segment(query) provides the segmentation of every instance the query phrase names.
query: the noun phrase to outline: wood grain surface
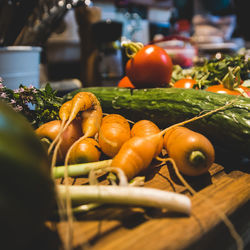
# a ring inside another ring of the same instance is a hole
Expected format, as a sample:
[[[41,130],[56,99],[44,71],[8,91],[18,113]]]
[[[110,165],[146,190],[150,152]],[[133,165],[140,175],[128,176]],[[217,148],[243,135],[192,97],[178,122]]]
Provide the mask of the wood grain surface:
[[[154,166],[146,174],[146,181],[145,186],[182,193],[190,196],[192,204],[192,212],[190,216],[171,212],[154,208],[147,208],[124,206],[103,205],[91,211],[79,215],[75,217],[73,238],[73,243],[74,249],[83,249],[104,250],[119,249],[123,250],[134,249],[188,249],[192,250],[199,249],[237,249],[235,242],[221,218],[220,213],[226,214],[243,240],[245,245],[245,250],[249,246],[250,238],[250,173],[244,169],[238,169],[227,171],[220,165],[214,164],[208,174],[199,177],[185,178],[188,182],[197,192],[193,197],[184,186],[183,186],[175,175],[171,166]],[[43,244],[39,245],[43,248],[46,240],[46,249],[62,249],[62,245],[65,239],[66,231],[66,226],[64,222],[57,222],[53,221],[48,223],[49,232],[43,236]],[[77,178],[72,180],[72,185],[81,185],[87,182],[87,178]]]

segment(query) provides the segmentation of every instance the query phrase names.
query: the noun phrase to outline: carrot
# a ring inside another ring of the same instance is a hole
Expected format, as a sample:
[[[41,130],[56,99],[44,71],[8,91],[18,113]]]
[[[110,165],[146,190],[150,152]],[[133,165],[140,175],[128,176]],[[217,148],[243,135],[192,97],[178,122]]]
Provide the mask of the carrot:
[[[62,105],[59,111],[59,116],[62,122],[61,121],[61,125],[59,131],[58,131],[56,136],[53,140],[53,141],[50,145],[49,150],[48,148],[48,153],[49,155],[51,151],[55,145],[58,141],[60,137],[63,132],[63,129],[66,122],[68,120],[70,111],[72,107],[72,100],[68,101],[63,104]]]
[[[92,105],[93,100],[92,99],[88,94],[87,92],[78,92],[73,98],[73,99],[67,102],[62,105],[59,111],[59,116],[62,121],[61,128],[59,133],[56,138],[53,142],[53,146],[57,143],[61,136],[63,132],[76,117],[79,112],[82,111],[89,109]],[[52,146],[51,146],[48,153],[52,150]]]
[[[68,115],[67,123],[71,123],[69,122],[74,119],[80,111],[84,111],[92,107],[94,100],[93,101],[93,96],[88,93],[89,92],[80,92],[76,94],[71,101],[72,101],[72,105],[69,116]]]
[[[87,128],[89,124],[93,128],[89,128],[84,131],[85,134],[83,138],[89,137],[97,132],[99,128],[98,121],[100,123],[102,115],[102,110],[99,102],[96,97],[92,93],[86,92],[79,92],[68,102],[72,105],[67,104],[61,106],[59,113],[60,117],[62,121],[62,125],[59,133],[56,139],[53,143],[53,146],[56,145],[53,154],[51,164],[52,175],[53,173],[53,167],[55,166],[57,153],[59,148],[62,141],[62,134],[67,128],[72,121],[76,118],[79,113],[87,110],[93,108],[89,115],[87,119],[89,121],[85,123]],[[71,237],[73,221],[71,205],[68,189],[69,182],[68,177],[68,169],[67,167],[70,153],[75,144],[80,140],[80,138],[74,142],[68,150],[65,159],[65,170],[64,172],[66,191],[67,189],[66,210],[68,218],[68,231],[66,236],[68,241],[70,241],[72,237]],[[97,123],[94,122],[95,118],[97,121]],[[59,204],[61,208],[60,201],[59,203]],[[67,243],[70,244],[70,242]]]
[[[127,141],[130,137],[130,126],[127,120],[122,116],[118,114],[110,114],[106,116],[102,119],[102,121],[101,126],[98,135],[98,141],[100,145],[102,152],[108,156],[112,158],[116,155],[125,141]]]
[[[81,116],[82,118],[82,122],[81,127],[82,125],[83,136],[77,140],[77,141],[72,144],[67,153],[65,159],[65,166],[67,166],[70,157],[71,151],[76,144],[83,139],[90,137],[92,137],[96,135],[100,128],[103,114],[102,111],[101,105],[100,103],[94,94],[87,92],[79,92],[81,93],[85,93],[91,100],[92,104],[91,109],[84,111]]]
[[[73,99],[67,102],[62,105],[59,111],[59,116],[62,122],[60,130],[56,137],[52,143],[49,148],[48,152],[49,154],[55,145],[55,149],[53,153],[52,160],[52,169],[55,164],[57,155],[58,148],[59,148],[62,140],[61,135],[66,130],[69,125],[77,116],[79,112],[83,111],[88,112],[88,116],[85,121],[82,122],[86,125],[82,125],[82,129],[84,134],[84,138],[92,136],[97,132],[99,128],[98,124],[100,124],[102,115],[102,110],[99,102],[96,97],[92,93],[86,92],[78,92],[73,98]],[[66,154],[65,160],[68,158]],[[86,111],[90,109],[92,111]]]
[[[167,131],[177,127],[181,126],[217,112],[224,109],[236,101],[238,99],[235,99],[221,107],[217,108],[199,116],[190,119],[173,125],[167,128],[156,134],[151,135],[144,137],[139,137],[137,136],[133,137],[124,143],[118,153],[113,159],[111,165],[113,167],[118,167],[122,169],[129,180],[136,175],[147,168],[150,164],[156,154],[157,149],[162,139],[162,135],[163,137]]]
[[[170,158],[174,160],[180,172],[186,175],[191,176],[197,176],[206,173],[213,163],[215,158],[215,153],[214,148],[210,141],[206,137],[187,128],[181,126],[170,129],[166,132],[164,136],[164,146]]]
[[[82,133],[80,124],[79,120],[74,119],[68,127],[62,134],[62,142],[58,151],[58,162],[62,162],[63,161],[66,154],[66,153],[70,147],[76,140],[82,136]],[[34,131],[39,137],[40,139],[47,138],[50,142],[54,141],[57,136],[58,135],[61,128],[62,121],[58,120],[53,120],[42,125]]]
[[[160,132],[160,130],[158,126],[156,124],[149,120],[141,120],[137,122],[133,125],[133,126],[131,130],[131,136],[137,136],[142,137],[152,135]],[[161,153],[163,146],[163,139],[162,137],[159,143],[158,148],[157,148],[155,157],[159,155]]]
[[[79,112],[82,111],[86,110],[91,107],[92,103],[92,97],[91,99],[87,92],[78,92],[73,98],[73,99],[67,102],[62,105],[59,111],[59,116],[62,121],[61,127],[59,132],[57,136],[50,146],[48,150],[48,154],[49,154],[55,145],[55,149],[52,158],[51,168],[55,165],[57,154],[58,149],[61,143],[61,136],[64,131],[68,127],[72,120],[74,120]]]
[[[75,144],[75,145],[72,149],[71,154],[69,158],[69,163],[72,164],[77,164],[81,163],[94,162],[99,161],[101,154],[100,146],[99,145],[97,141],[92,138],[83,138]]]
[[[82,113],[82,129],[84,136],[84,138],[96,136],[94,135],[99,131],[101,124],[103,114],[102,111],[101,105],[100,103],[94,94],[90,93],[88,93],[92,100],[92,107],[88,110]]]
[[[159,133],[153,135],[142,137],[135,136],[130,139],[124,143],[119,151],[115,156],[112,161],[111,166],[114,167],[118,167],[122,169],[129,180],[131,179],[149,166],[156,153],[156,151],[162,139],[162,135]]]
[[[62,121],[67,121],[69,117],[70,111],[72,107],[72,100],[70,100],[66,102],[62,104],[62,105],[59,111],[59,116]]]
[[[111,168],[120,168],[124,172],[128,179],[131,179],[143,170],[147,168],[150,164],[156,153],[157,148],[159,143],[162,139],[162,136],[170,130],[176,127],[185,125],[186,124],[212,114],[221,110],[225,108],[233,103],[233,101],[223,106],[211,111],[204,114],[171,126],[158,133],[150,135],[143,137],[135,136],[131,138],[122,145],[119,151],[112,160],[111,164]],[[63,192],[63,196],[65,196],[66,203],[69,204],[72,200],[70,199],[71,187],[65,186],[60,186],[59,189],[62,187],[63,190],[58,190]],[[99,199],[101,189],[97,186],[98,188],[97,193]],[[77,189],[77,194],[82,194],[83,190]],[[110,199],[110,192],[108,196],[109,201],[113,200],[113,195]],[[67,215],[69,215],[69,207],[67,207]],[[72,223],[70,229],[73,230]],[[80,197],[74,197],[77,199]],[[91,200],[94,202],[97,200]],[[70,221],[73,223],[73,220]],[[123,200],[124,198],[120,199]]]

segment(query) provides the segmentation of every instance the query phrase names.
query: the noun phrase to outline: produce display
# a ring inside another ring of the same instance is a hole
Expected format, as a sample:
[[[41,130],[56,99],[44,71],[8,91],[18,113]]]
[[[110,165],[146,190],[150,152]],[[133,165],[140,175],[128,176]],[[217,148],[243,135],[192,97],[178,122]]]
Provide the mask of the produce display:
[[[169,87],[201,89],[218,93],[225,93],[235,95],[241,95],[247,97],[250,95],[249,90],[244,84],[244,80],[249,79],[250,59],[243,54],[239,54],[234,56],[222,55],[218,58],[212,58],[209,60],[205,60],[200,66],[198,65],[185,69],[182,68],[178,65],[174,65],[166,52],[160,48],[154,45],[148,45],[144,47],[135,43],[124,44],[127,54],[130,59],[126,64],[125,76],[117,83],[117,87],[138,88]],[[130,49],[132,52],[129,53]]]
[[[218,58],[215,57],[208,60],[204,58],[204,62],[200,65],[196,65],[190,68],[184,69],[177,65],[175,65],[172,73],[172,77],[171,82],[173,83],[184,78],[190,78],[196,80],[198,88],[202,89],[206,89],[206,87],[214,85],[222,84],[229,89],[241,85],[244,81],[249,79],[250,59],[243,54],[238,54],[234,56],[222,55]]]
[[[91,168],[88,162],[77,167],[78,174],[87,173],[85,165],[89,171],[89,186],[70,185],[66,181],[64,185],[58,185],[59,196],[64,200],[69,221],[73,221],[70,213],[85,201],[105,203],[131,204],[145,206],[154,206],[184,213],[189,214],[191,209],[190,200],[185,196],[171,198],[173,193],[168,194],[165,192],[138,187],[132,189],[127,187],[133,184],[136,177],[142,175],[151,165],[154,159],[164,162],[170,162],[183,183],[192,194],[196,193],[182,176],[198,176],[207,174],[215,159],[215,150],[210,140],[203,135],[182,126],[201,120],[210,119],[215,115],[240,107],[241,101],[247,101],[245,105],[249,105],[248,98],[242,97],[235,99],[230,95],[226,103],[211,107],[211,102],[208,108],[190,118],[186,117],[183,121],[161,129],[150,120],[141,119],[137,116],[137,122],[130,128],[127,119],[120,114],[110,113],[103,117],[102,111],[105,107],[102,97],[106,91],[108,97],[113,96],[107,103],[115,105],[115,110],[121,110],[119,103],[114,103],[122,96],[121,93],[125,93],[122,99],[126,106],[129,104],[134,105],[133,100],[125,98],[130,96],[137,103],[139,99],[134,97],[143,96],[144,104],[137,107],[151,107],[153,99],[147,96],[147,92],[160,90],[163,96],[169,96],[163,89],[141,89],[109,88],[84,88],[68,95],[59,112],[62,124],[59,134],[58,141],[54,140],[51,145],[57,148],[61,141],[60,137],[70,123],[80,115],[82,125],[88,124],[88,128],[78,140],[85,137],[95,138],[100,145],[99,149],[110,161],[105,160],[93,162]],[[67,179],[72,172],[75,177],[74,171],[75,165],[69,165],[69,159],[78,143],[73,142],[65,156],[63,177]],[[111,185],[100,187],[96,186],[96,177],[92,175],[94,171],[115,172],[115,177],[106,176]],[[53,177],[57,179],[56,168],[56,162],[52,160]],[[171,91],[180,95],[180,88],[165,88],[166,91]],[[83,155],[91,155],[92,151],[87,148]],[[235,240],[242,242],[240,237],[236,232]],[[54,150],[52,159],[54,159],[58,151]],[[104,91],[101,95],[98,95],[98,89]],[[191,89],[187,92],[200,93]],[[85,163],[87,157],[81,157]],[[221,216],[222,221],[226,221],[225,217]],[[145,105],[147,101],[151,101],[149,105]],[[125,131],[130,132],[126,137]],[[207,93],[200,90],[203,95]],[[244,119],[249,120],[247,115]],[[158,100],[160,95],[156,95]],[[86,127],[82,126],[82,131]],[[163,146],[165,150],[164,155]]]
[[[126,88],[106,87],[104,88],[94,87],[92,88],[85,88],[84,91],[89,91],[95,94],[100,101],[104,112],[109,113],[118,113],[135,122],[144,119],[149,119],[162,129],[174,124],[196,116],[210,110],[218,108],[235,99],[235,96],[227,95],[192,89],[166,88],[136,89],[131,90]],[[243,97],[237,97],[237,100],[231,106],[231,107],[186,125],[190,129],[203,134],[211,140],[214,146],[218,146],[221,150],[245,157],[249,157],[250,153],[250,129],[249,125],[250,119],[250,99]],[[66,95],[64,100],[71,99],[75,92]]]
[[[142,187],[147,179],[153,164],[171,166],[179,180],[193,196],[196,192],[185,179],[190,177],[201,178],[209,173],[210,169],[216,162],[218,153],[222,152],[233,155],[245,160],[249,160],[250,152],[250,100],[248,96],[249,90],[246,84],[249,71],[249,62],[241,56],[233,59],[227,57],[210,61],[203,65],[184,70],[172,64],[170,57],[155,45],[143,46],[137,44],[127,48],[133,51],[126,67],[126,74],[117,87],[94,87],[77,89],[60,99],[48,84],[44,90],[21,86],[19,90],[11,91],[1,84],[0,121],[0,154],[2,162],[1,167],[6,175],[13,180],[10,184],[3,180],[1,186],[1,196],[6,202],[0,208],[6,215],[1,224],[11,228],[6,233],[6,238],[18,233],[14,230],[14,221],[20,224],[27,222],[27,226],[34,231],[24,230],[24,234],[37,234],[48,218],[56,214],[60,219],[67,219],[66,248],[71,249],[74,226],[74,214],[83,212],[83,205],[88,205],[89,210],[107,204],[162,208],[192,217],[192,204],[188,195],[156,188]],[[88,182],[83,185],[70,185],[70,177],[77,177],[87,176]],[[232,232],[235,228],[228,223],[226,215],[213,209]],[[239,250],[242,246],[242,240],[236,232],[231,234]],[[234,95],[211,91],[212,87],[229,89]],[[7,206],[13,208],[13,225],[9,224]],[[25,244],[28,239],[21,234],[20,243]],[[35,104],[34,109],[29,109],[28,103]],[[99,183],[99,178],[103,178],[105,183]],[[60,177],[64,182],[56,182]],[[27,194],[22,199],[20,193]],[[15,114],[20,111],[23,115]],[[207,202],[202,197],[202,202]]]

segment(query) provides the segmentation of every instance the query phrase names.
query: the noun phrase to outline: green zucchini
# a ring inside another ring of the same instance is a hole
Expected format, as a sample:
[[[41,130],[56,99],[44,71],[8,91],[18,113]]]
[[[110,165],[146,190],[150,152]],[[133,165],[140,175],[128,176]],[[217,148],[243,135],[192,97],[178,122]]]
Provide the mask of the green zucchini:
[[[164,88],[140,89],[131,89],[111,87],[93,87],[91,88],[83,88],[68,94],[64,97],[64,101],[71,99],[78,91],[88,91],[93,93],[99,98],[104,112],[109,113],[118,113],[133,121],[137,121],[141,119],[149,119],[156,123],[162,129],[174,124],[199,115],[222,106],[237,97],[224,94],[219,94],[208,92],[202,90],[186,89]],[[223,110],[188,124],[185,126],[203,134],[210,139],[212,143],[227,153],[233,154],[245,157],[250,157],[250,98],[238,97],[237,101]]]

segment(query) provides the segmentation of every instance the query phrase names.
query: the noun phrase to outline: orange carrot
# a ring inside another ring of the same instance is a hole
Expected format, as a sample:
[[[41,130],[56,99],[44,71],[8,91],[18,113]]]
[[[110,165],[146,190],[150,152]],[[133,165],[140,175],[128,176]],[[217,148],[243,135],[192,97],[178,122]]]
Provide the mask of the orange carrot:
[[[101,105],[100,103],[94,94],[90,93],[88,93],[92,100],[92,107],[88,110],[82,113],[82,130],[85,138],[89,137],[93,137],[99,131],[101,124],[103,114],[102,111]]]
[[[111,166],[114,167],[118,167],[122,169],[129,180],[131,179],[149,166],[156,153],[158,147],[162,139],[161,132],[156,134],[144,137],[139,137],[137,136],[133,137],[124,143],[119,151],[115,156],[112,161]]]
[[[48,153],[49,155],[52,149],[53,149],[55,145],[58,141],[60,137],[63,132],[63,127],[64,129],[65,124],[69,117],[70,111],[72,107],[72,100],[68,101],[63,104],[62,105],[59,111],[59,116],[62,122],[61,121],[61,125],[56,137],[54,138],[52,144],[51,142],[49,149],[48,148]]]
[[[94,100],[93,101],[93,97],[91,94],[90,96],[88,92],[79,92],[73,97],[72,102],[72,107],[70,111],[70,114],[68,118],[68,122],[74,119],[80,111],[84,111],[92,107]]]
[[[62,142],[59,148],[58,153],[58,162],[62,162],[64,160],[66,153],[70,147],[76,140],[82,136],[81,126],[80,125],[80,121],[75,119],[71,123],[68,127],[62,134]],[[58,134],[59,134],[61,127],[62,121],[58,120],[53,120],[42,125],[34,131],[39,137],[40,139],[45,138],[47,138],[50,142],[54,141]]]
[[[73,98],[73,99],[67,102],[62,105],[59,111],[59,116],[62,122],[59,132],[56,137],[51,144],[48,150],[49,154],[55,145],[55,149],[53,153],[52,160],[52,169],[55,164],[58,150],[60,146],[62,140],[61,135],[66,130],[69,125],[77,116],[79,112],[83,111],[87,112],[87,110],[91,109],[91,111],[88,111],[90,115],[86,120],[90,122],[84,121],[88,130],[83,128],[83,132],[86,133],[88,131],[85,137],[90,137],[98,131],[99,127],[97,124],[101,122],[102,112],[100,104],[96,97],[92,93],[86,92],[78,92]],[[95,125],[94,120],[98,120]],[[96,112],[99,115],[95,115]],[[66,155],[65,160],[67,159]]]
[[[59,116],[62,121],[67,121],[69,118],[70,113],[72,106],[72,100],[70,100],[66,102],[62,104],[62,105],[59,111]]]
[[[72,164],[77,164],[81,163],[94,162],[99,161],[101,154],[100,146],[96,140],[92,138],[83,138],[75,144],[75,145],[72,149],[69,159],[69,163]]]
[[[103,114],[100,102],[98,100],[95,95],[89,92],[81,92],[79,93],[84,93],[88,96],[92,103],[91,109],[87,110],[86,111],[82,113],[82,126],[83,136],[76,141],[76,142],[72,144],[67,153],[65,159],[65,167],[66,165],[67,167],[72,148],[76,145],[74,144],[76,144],[83,139],[90,137],[92,137],[96,135],[100,128]]]
[[[131,136],[137,136],[142,137],[152,135],[160,132],[160,130],[158,126],[156,124],[149,120],[141,120],[137,122],[133,125],[133,126],[131,130]],[[162,137],[159,143],[158,148],[157,148],[155,157],[159,155],[161,153],[163,146],[163,139]]]
[[[119,151],[112,161],[111,166],[121,168],[129,180],[145,169],[149,166],[154,157],[156,153],[157,148],[164,135],[170,130],[176,127],[182,126],[186,124],[202,118],[222,110],[231,105],[237,100],[235,99],[221,107],[217,108],[199,116],[184,121],[166,128],[160,132],[156,134],[151,135],[144,137],[139,137],[137,136],[133,137],[124,143]]]
[[[61,117],[67,121],[65,123],[63,119],[63,125],[58,137],[59,138],[52,156],[52,161],[51,165],[52,173],[53,175],[53,168],[55,164],[58,149],[62,140],[61,135],[63,132],[76,117],[79,113],[80,112],[85,111],[91,108],[93,108],[94,111],[97,104],[96,103],[97,98],[94,98],[94,95],[89,93],[90,92],[79,92],[72,98],[71,103],[71,108],[69,113],[67,109],[63,110],[61,106],[60,113],[60,117]],[[66,212],[68,219],[68,228],[67,235],[66,235],[68,243],[70,244],[71,234],[72,233],[73,221],[71,203],[68,190],[69,183],[68,176],[68,169],[67,167],[70,154],[71,151],[75,144],[79,139],[74,143],[72,144],[70,148],[69,148],[65,157],[65,168],[64,175],[66,190]],[[101,111],[101,115],[102,117],[102,113]]]
[[[102,151],[108,156],[112,158],[113,157],[117,154],[124,142],[128,140],[130,137],[130,126],[128,122],[123,116],[116,114],[109,114],[102,119],[102,121],[98,136],[98,140]]]
[[[197,176],[208,172],[208,170],[214,162],[215,154],[214,148],[210,141],[206,137],[187,128],[179,126],[168,130],[164,136],[164,146],[170,158],[174,160],[180,172],[186,175],[193,176]]]

